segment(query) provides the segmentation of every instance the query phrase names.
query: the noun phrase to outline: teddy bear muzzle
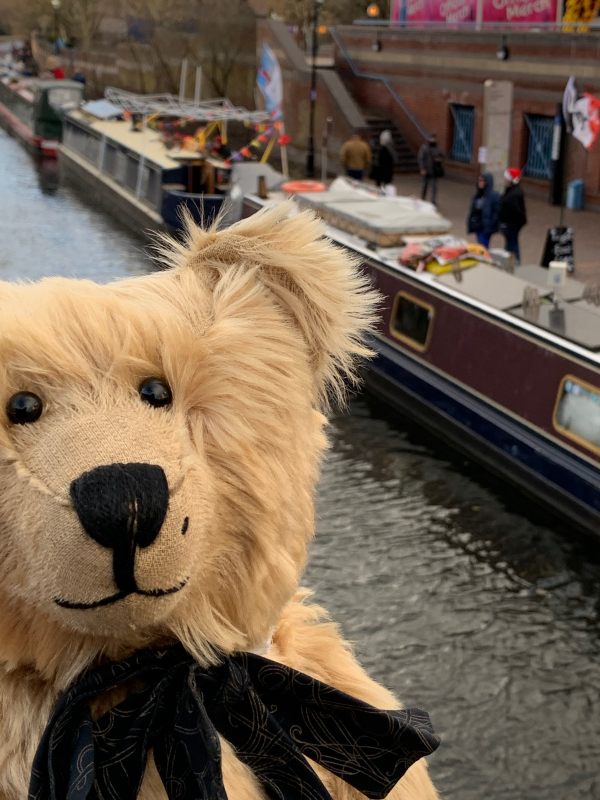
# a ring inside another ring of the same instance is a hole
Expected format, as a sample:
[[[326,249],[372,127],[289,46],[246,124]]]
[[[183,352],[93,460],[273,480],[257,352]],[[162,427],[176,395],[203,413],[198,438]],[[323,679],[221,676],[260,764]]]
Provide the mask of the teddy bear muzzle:
[[[112,604],[132,594],[150,597],[159,597],[177,592],[185,586],[186,580],[180,582],[175,586],[141,589],[137,584],[135,576],[135,563],[138,550],[150,547],[158,537],[166,517],[169,506],[169,486],[164,470],[160,466],[142,463],[115,464],[98,467],[84,473],[70,484],[70,498],[85,534],[103,547],[112,551],[113,578],[118,592],[91,602],[79,602],[71,599],[57,598],[55,602],[61,607],[75,609],[89,609]],[[183,523],[182,534],[187,530],[190,520],[186,517]]]

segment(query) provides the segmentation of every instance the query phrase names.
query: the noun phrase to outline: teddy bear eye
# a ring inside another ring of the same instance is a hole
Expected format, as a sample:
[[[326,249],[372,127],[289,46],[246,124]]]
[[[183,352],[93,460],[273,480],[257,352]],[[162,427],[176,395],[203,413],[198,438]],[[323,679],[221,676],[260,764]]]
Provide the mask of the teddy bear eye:
[[[163,407],[172,404],[172,393],[170,388],[166,381],[156,378],[150,378],[143,381],[139,388],[140,397],[145,402],[155,407]]]
[[[42,414],[43,406],[42,400],[35,394],[27,392],[19,392],[11,397],[8,402],[6,407],[7,415],[11,423],[16,424],[27,424],[32,423],[38,420]]]

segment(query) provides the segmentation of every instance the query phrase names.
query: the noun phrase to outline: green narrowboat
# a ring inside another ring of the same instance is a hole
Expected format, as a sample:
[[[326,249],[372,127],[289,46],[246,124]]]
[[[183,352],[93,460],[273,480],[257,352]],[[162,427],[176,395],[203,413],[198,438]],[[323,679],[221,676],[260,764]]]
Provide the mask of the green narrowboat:
[[[26,143],[30,147],[45,156],[56,157],[58,145],[62,138],[63,117],[65,112],[79,106],[82,100],[83,85],[75,81],[51,79],[47,80],[32,78],[3,78],[0,82],[0,123]]]

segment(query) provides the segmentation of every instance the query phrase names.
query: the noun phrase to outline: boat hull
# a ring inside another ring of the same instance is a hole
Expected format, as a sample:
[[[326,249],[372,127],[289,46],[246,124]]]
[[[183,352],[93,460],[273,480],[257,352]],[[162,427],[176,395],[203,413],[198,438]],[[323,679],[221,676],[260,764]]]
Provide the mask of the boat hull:
[[[394,350],[382,340],[374,340],[373,345],[378,355],[365,373],[365,385],[368,391],[405,416],[417,422],[518,488],[577,527],[596,536],[600,535],[600,495],[598,491],[599,473],[592,466],[538,434],[528,426],[503,413],[404,354]]]
[[[87,198],[91,200],[113,216],[123,225],[138,234],[146,230],[159,230],[164,229],[165,225],[160,215],[139,201],[128,191],[93,167],[77,154],[62,145],[59,151],[59,160],[61,175],[75,187],[85,192]]]
[[[9,109],[4,104],[0,103],[0,124],[8,131],[19,139],[33,152],[41,156],[49,158],[56,158],[59,146],[59,142],[55,140],[48,140],[36,135],[32,129]]]
[[[373,344],[378,356],[366,371],[368,389],[402,412],[438,434],[551,509],[570,519],[573,526],[600,536],[600,459],[593,449],[565,435],[556,424],[555,413],[562,384],[567,376],[600,390],[600,370],[593,362],[577,356],[506,320],[455,297],[448,297],[440,288],[373,261],[365,261],[365,268],[385,298],[381,325]],[[393,335],[394,302],[398,295],[415,299],[431,309],[431,328],[426,342],[416,346]]]

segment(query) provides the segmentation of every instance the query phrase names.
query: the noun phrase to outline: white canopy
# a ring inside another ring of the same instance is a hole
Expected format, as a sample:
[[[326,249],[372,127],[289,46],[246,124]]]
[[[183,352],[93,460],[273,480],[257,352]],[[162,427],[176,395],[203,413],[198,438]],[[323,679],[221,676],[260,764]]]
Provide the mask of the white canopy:
[[[106,99],[125,110],[135,113],[139,113],[147,116],[152,115],[171,116],[180,118],[193,119],[203,122],[232,121],[242,121],[255,123],[266,122],[271,118],[266,111],[250,111],[242,107],[234,106],[227,98],[219,98],[208,100],[203,100],[198,103],[185,100],[181,101],[177,96],[170,94],[157,94],[153,95],[137,94],[113,87],[107,87],[105,91]]]

